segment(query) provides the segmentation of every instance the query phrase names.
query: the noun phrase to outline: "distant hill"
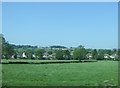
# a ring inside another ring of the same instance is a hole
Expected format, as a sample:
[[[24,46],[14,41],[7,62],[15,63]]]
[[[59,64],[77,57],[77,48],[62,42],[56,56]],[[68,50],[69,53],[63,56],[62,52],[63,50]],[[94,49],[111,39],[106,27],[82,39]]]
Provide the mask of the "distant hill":
[[[29,48],[39,48],[37,46],[25,45],[11,45],[15,48],[14,49],[22,48],[24,49]]]
[[[50,46],[50,48],[68,48],[64,46],[59,46],[53,45],[55,46]]]

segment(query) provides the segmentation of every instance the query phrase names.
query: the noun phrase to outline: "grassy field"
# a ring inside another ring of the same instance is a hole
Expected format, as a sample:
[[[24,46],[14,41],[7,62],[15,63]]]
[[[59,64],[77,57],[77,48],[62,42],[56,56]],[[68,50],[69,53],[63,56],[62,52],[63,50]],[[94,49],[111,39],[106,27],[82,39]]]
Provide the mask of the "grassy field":
[[[2,64],[49,64],[53,63],[51,64],[56,63],[76,63],[89,62],[97,62],[97,60],[91,60],[93,59],[87,60],[80,60],[82,61],[76,60],[29,60],[31,59],[26,60],[22,59],[24,60],[16,59],[8,59],[10,60],[3,59],[2,62]]]
[[[63,62],[74,61],[80,61],[78,60],[26,60],[22,59],[24,60],[17,59],[13,59],[5,60],[7,59],[2,59],[3,64],[4,63],[13,62],[58,62],[65,61]]]
[[[2,81],[3,86],[106,86],[117,86],[118,84],[118,62],[116,61],[97,61],[99,62],[94,62],[88,63],[90,62],[84,63],[72,63],[54,64],[3,64],[2,67],[3,68],[2,73]]]

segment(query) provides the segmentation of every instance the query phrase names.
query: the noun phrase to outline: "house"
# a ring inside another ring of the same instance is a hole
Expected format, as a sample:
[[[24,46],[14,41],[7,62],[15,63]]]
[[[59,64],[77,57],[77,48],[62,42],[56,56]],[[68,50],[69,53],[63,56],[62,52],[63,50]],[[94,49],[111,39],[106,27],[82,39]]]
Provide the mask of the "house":
[[[104,58],[108,59],[107,58],[115,59],[118,55],[116,54],[108,55],[110,54],[104,54]]]
[[[109,57],[111,58],[112,58],[112,59],[117,57],[117,54],[113,54]]]
[[[104,58],[107,58],[105,59],[110,58],[110,55],[108,54],[104,54]]]
[[[34,53],[32,56],[34,59],[36,57]]]
[[[15,59],[15,55],[12,55],[11,58],[14,59]]]
[[[52,57],[55,57],[56,55],[56,53],[54,53],[53,52]]]
[[[44,53],[43,56],[43,58],[45,58],[49,57],[49,54],[48,53]]]
[[[90,53],[89,53],[85,56],[89,59],[93,58],[92,57],[92,54]]]
[[[26,54],[27,53],[23,52],[22,57],[27,58]]]

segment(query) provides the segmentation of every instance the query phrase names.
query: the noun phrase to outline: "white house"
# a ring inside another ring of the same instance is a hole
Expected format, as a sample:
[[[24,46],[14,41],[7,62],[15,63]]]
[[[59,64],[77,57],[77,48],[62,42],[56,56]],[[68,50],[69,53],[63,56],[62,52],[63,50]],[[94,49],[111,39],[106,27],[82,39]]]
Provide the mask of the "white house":
[[[113,54],[109,57],[112,58],[116,58],[117,56],[117,54]]]
[[[33,58],[37,57],[34,55],[36,54],[31,55],[33,56]]]
[[[11,58],[14,59],[14,55],[12,55]]]
[[[108,54],[104,54],[104,58],[110,58],[110,55]]]
[[[92,57],[92,54],[90,53],[89,53],[85,56],[89,59],[93,58]]]
[[[27,53],[23,52],[22,57],[27,58],[26,54]]]

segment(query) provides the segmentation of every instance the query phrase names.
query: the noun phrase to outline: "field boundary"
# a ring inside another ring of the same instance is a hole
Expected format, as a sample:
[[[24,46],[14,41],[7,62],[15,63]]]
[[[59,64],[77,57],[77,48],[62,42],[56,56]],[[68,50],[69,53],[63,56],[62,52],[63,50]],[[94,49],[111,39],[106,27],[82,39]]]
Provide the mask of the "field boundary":
[[[54,61],[48,62],[29,62],[25,61],[27,62],[22,61],[24,62],[20,61],[14,62],[15,61],[10,61],[8,62],[2,62],[2,64],[48,64],[61,63],[78,63],[91,62],[98,62],[96,61],[60,61],[58,62],[59,61],[53,62]]]

